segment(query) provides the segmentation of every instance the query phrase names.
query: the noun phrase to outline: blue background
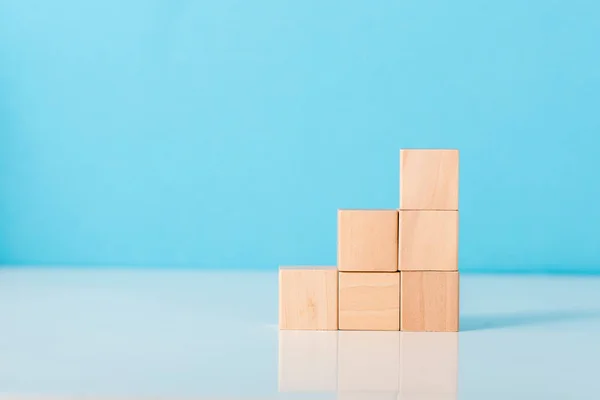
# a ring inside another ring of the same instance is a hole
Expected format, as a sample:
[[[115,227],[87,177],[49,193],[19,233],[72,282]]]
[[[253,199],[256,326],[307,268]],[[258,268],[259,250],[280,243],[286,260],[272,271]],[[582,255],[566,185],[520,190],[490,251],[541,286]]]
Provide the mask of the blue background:
[[[275,268],[280,264],[334,264],[336,256],[336,208],[396,208],[398,204],[398,150],[403,147],[449,147],[461,150],[461,236],[460,263],[462,271],[600,272],[599,146],[600,142],[600,3],[593,1],[349,1],[217,1],[147,0],[57,1],[3,0],[0,4],[0,263],[11,265],[56,265],[227,268]]]

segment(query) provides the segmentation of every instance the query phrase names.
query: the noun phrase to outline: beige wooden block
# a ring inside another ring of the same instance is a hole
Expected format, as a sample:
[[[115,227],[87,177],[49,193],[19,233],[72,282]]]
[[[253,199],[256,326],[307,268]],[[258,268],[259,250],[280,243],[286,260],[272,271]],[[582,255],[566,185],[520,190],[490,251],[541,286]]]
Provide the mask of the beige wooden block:
[[[459,211],[413,211],[401,210],[399,214],[398,269],[402,271],[458,271],[458,237]]]
[[[400,352],[401,366],[400,391],[404,398],[410,399],[414,398],[455,399],[457,395],[458,363],[458,333],[448,332],[402,332],[400,338]]]
[[[457,332],[459,328],[459,272],[410,271],[401,271],[401,331],[453,332]]]
[[[340,271],[397,271],[398,235],[398,210],[338,210],[338,267]]]
[[[399,332],[351,331],[341,331],[337,334],[339,339],[338,348],[338,392],[347,394],[347,398],[352,398],[351,392],[358,398],[367,393],[398,393],[400,375]]]
[[[283,330],[279,333],[279,354],[278,374],[279,391],[284,392],[335,392],[337,388],[338,335],[338,331],[311,331]]]
[[[400,151],[400,209],[418,210],[458,210],[459,162],[459,150],[432,150],[406,149]]]
[[[336,267],[280,267],[279,276],[279,329],[310,330],[337,330],[338,324],[338,272]]]
[[[339,330],[382,330],[399,331],[400,274],[396,272],[389,273],[385,272],[339,272]]]

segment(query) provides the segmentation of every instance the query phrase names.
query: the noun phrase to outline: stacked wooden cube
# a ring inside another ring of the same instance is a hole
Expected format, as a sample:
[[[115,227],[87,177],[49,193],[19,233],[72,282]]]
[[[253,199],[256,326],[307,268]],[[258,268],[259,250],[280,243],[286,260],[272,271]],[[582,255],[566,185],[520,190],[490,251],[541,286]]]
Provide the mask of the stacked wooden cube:
[[[279,278],[279,329],[319,330],[458,331],[459,310],[458,237],[458,185],[459,155],[457,150],[400,150],[400,210],[338,210],[338,267],[281,267]]]

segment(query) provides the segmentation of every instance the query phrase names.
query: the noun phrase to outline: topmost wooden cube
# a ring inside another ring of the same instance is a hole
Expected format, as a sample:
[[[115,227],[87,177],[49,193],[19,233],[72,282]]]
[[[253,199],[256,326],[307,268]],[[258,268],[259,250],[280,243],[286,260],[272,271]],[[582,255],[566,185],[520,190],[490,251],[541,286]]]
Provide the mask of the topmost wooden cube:
[[[404,149],[400,151],[400,208],[404,210],[458,210],[459,162],[459,151],[442,149],[438,150]]]

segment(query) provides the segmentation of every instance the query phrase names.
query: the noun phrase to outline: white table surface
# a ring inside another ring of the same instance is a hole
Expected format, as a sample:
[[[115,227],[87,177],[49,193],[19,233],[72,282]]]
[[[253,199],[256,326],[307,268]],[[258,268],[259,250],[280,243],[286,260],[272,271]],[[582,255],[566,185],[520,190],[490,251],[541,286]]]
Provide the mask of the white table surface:
[[[453,399],[588,399],[600,397],[600,277],[565,277],[466,275],[461,276],[461,333],[441,334],[390,332],[279,332],[277,326],[277,272],[225,272],[95,269],[22,269],[0,268],[0,398],[198,398]]]

